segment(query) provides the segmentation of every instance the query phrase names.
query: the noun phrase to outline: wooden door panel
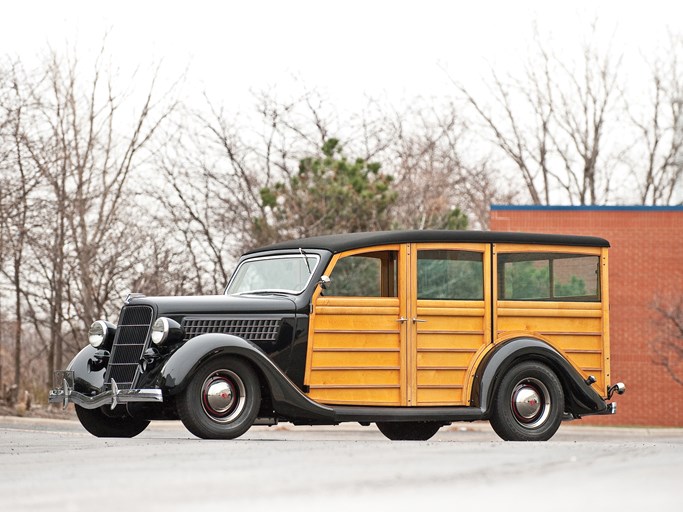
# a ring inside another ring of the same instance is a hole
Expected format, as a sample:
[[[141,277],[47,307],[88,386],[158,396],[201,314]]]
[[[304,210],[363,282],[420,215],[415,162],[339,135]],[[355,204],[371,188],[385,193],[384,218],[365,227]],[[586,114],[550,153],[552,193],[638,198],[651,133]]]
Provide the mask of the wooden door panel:
[[[411,249],[411,262],[414,279],[411,288],[413,300],[408,303],[414,306],[410,316],[416,320],[412,325],[409,346],[414,368],[411,391],[412,404],[420,406],[451,405],[467,405],[465,389],[468,376],[477,354],[485,344],[490,343],[490,255],[488,246],[481,244],[415,244]],[[469,254],[481,254],[481,300],[454,299],[446,300],[417,298],[419,288],[418,255],[423,251],[464,251]]]
[[[401,343],[401,325],[397,320],[399,316],[399,298],[377,298],[373,300],[363,299],[363,305],[353,305],[353,298],[343,297],[322,297],[317,300],[314,318],[311,323],[313,343],[310,349],[308,368],[309,397],[313,399],[325,403],[368,405],[401,405],[402,366]]]

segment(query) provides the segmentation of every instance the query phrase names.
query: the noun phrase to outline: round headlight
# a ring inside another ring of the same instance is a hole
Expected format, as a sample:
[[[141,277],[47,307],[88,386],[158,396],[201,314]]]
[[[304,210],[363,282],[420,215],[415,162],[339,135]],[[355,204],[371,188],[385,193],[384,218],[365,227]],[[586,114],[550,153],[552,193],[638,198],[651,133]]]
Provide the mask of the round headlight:
[[[159,317],[154,323],[152,327],[151,336],[152,341],[157,345],[161,345],[167,343],[174,343],[183,340],[184,336],[184,332],[180,324],[179,324],[173,319],[165,317]]]
[[[89,342],[93,347],[98,348],[103,345],[108,333],[108,327],[106,323],[102,320],[98,320],[91,324],[89,331]]]
[[[169,331],[170,329],[168,319],[164,317],[159,317],[154,323],[152,327],[151,339],[156,345],[160,345],[164,343],[168,337]]]

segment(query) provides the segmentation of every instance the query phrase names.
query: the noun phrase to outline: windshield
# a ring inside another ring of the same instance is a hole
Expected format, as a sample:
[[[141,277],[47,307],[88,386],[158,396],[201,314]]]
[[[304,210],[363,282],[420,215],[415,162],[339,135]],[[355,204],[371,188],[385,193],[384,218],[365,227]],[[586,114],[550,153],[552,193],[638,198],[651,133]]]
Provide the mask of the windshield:
[[[280,292],[297,294],[303,291],[311,278],[312,272],[318,264],[319,256],[309,254],[303,255],[275,256],[245,260],[237,269],[227,289],[225,294],[241,294],[263,292]]]

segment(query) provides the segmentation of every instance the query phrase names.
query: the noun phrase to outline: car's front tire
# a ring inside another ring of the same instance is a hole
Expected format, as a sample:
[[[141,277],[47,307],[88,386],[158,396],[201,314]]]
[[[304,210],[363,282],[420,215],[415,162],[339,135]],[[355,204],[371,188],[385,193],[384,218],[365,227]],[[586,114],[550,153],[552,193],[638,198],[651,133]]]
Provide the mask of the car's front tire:
[[[150,422],[146,420],[139,419],[128,416],[110,416],[104,413],[100,408],[92,409],[87,409],[75,404],[76,413],[80,422],[88,432],[97,437],[128,438],[135,437],[146,429]]]
[[[228,356],[212,358],[200,366],[177,401],[177,408],[180,418],[187,429],[198,437],[208,439],[233,439],[242,435],[251,427],[259,411],[261,400],[260,382],[256,373],[250,365],[243,360]]]
[[[561,383],[556,375],[548,366],[538,362],[528,361],[516,365],[505,373],[494,395],[490,423],[494,430],[502,439],[510,441],[544,441],[550,439],[560,426],[564,409],[564,395]]]

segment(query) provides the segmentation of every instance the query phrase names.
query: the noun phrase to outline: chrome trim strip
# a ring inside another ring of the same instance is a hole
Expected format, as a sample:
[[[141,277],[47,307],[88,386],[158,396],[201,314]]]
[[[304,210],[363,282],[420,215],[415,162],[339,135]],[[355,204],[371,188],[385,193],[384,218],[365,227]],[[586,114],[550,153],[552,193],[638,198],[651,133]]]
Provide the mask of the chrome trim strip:
[[[111,382],[111,390],[112,396],[111,409],[113,410],[116,406],[118,403],[118,396],[120,392],[116,383],[114,379],[112,377]]]
[[[94,409],[106,405],[111,405],[112,410],[116,405],[134,402],[163,402],[162,390],[158,389],[144,389],[120,390],[116,387],[109,391],[104,392],[94,396],[88,396],[68,388],[62,389],[55,389],[51,390],[48,399],[49,403],[62,403],[65,407],[71,402],[87,409]]]

